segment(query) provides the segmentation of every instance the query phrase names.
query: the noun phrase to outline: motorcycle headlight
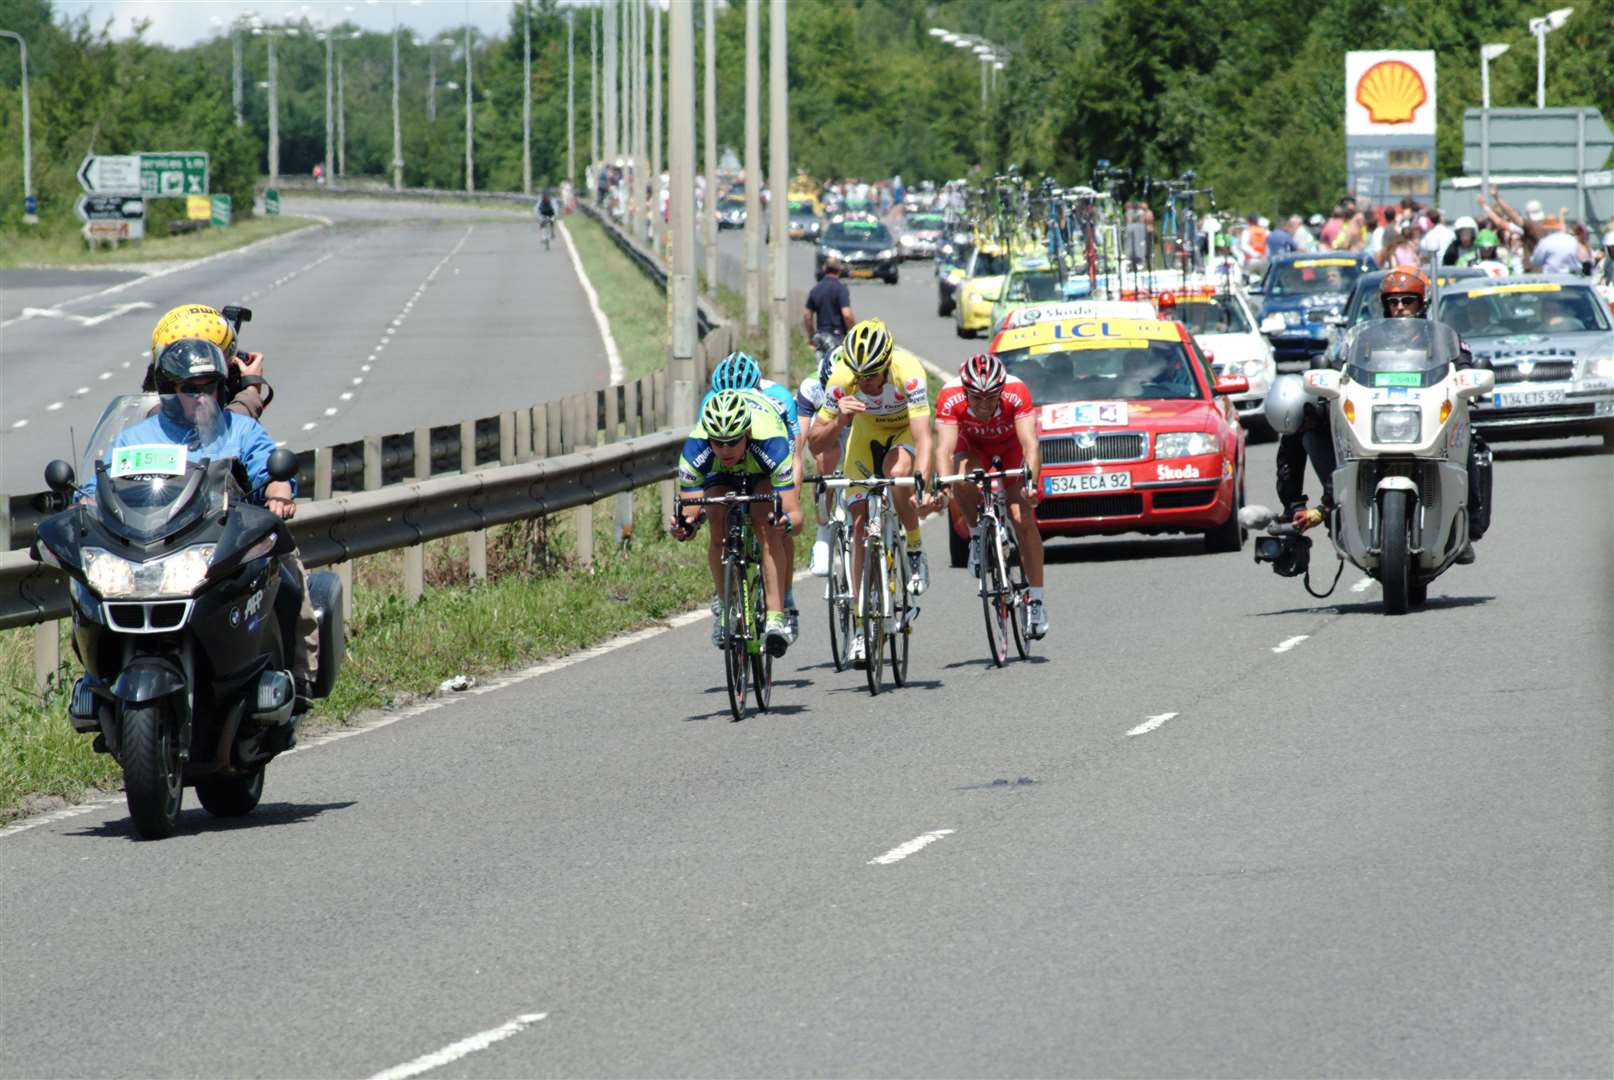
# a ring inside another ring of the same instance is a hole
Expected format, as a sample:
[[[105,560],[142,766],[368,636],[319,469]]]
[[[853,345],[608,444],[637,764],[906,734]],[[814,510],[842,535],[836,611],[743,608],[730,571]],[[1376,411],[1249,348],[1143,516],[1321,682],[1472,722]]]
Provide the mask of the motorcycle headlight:
[[[1219,436],[1213,432],[1176,432],[1162,433],[1156,436],[1155,457],[1160,458],[1176,458],[1216,453],[1220,450]]]
[[[83,548],[85,579],[95,592],[105,598],[119,598],[191,595],[202,583],[216,545],[202,544],[192,546],[166,557],[145,562],[133,562],[99,548]]]
[[[1374,442],[1386,443],[1416,443],[1420,439],[1422,412],[1420,408],[1405,406],[1377,406],[1373,409],[1372,428]]]

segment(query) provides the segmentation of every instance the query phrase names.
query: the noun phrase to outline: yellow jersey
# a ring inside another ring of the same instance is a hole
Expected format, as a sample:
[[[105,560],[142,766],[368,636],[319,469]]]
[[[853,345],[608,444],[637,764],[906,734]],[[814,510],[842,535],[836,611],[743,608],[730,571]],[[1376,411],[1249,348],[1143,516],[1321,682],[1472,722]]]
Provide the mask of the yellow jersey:
[[[886,381],[878,394],[869,394],[859,390],[851,369],[842,360],[836,362],[826,383],[823,403],[817,415],[825,421],[834,421],[840,415],[839,402],[846,396],[853,395],[864,403],[866,410],[855,417],[852,427],[854,432],[871,436],[902,433],[907,430],[910,417],[927,417],[931,414],[926,373],[912,353],[894,350]]]

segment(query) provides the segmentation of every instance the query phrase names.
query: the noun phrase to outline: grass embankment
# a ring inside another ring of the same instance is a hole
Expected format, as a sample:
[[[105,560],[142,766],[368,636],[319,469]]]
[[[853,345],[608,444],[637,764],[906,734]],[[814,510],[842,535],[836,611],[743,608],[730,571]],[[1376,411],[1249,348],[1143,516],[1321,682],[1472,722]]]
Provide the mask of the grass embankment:
[[[367,709],[384,708],[433,691],[444,680],[458,674],[485,675],[583,647],[704,603],[710,595],[703,537],[683,546],[667,539],[660,525],[659,495],[654,488],[636,492],[634,541],[624,548],[615,533],[610,499],[595,506],[595,572],[575,574],[574,514],[508,526],[489,533],[489,584],[469,588],[464,539],[452,538],[427,545],[427,591],[417,605],[401,597],[401,557],[397,552],[360,560],[355,569],[355,602],[345,665],[333,695],[316,708],[309,725],[343,725]],[[112,758],[91,752],[91,737],[74,734],[66,718],[66,689],[78,675],[63,626],[63,661],[56,688],[44,696],[32,690],[33,628],[0,632],[0,823],[39,805],[41,797],[79,799],[93,789],[115,789],[120,773]],[[666,356],[665,298],[595,225],[575,215],[567,222],[633,378],[658,366]],[[811,350],[794,334],[793,369],[800,378],[811,361]],[[766,326],[740,344],[760,357],[765,354]],[[798,567],[803,567],[812,532],[809,526],[798,538]]]
[[[295,216],[254,216],[225,229],[206,229],[171,237],[152,237],[140,242],[126,242],[113,249],[102,244],[91,250],[80,235],[15,236],[0,249],[0,269],[70,266],[82,268],[192,259],[208,256],[317,223],[315,219]]]

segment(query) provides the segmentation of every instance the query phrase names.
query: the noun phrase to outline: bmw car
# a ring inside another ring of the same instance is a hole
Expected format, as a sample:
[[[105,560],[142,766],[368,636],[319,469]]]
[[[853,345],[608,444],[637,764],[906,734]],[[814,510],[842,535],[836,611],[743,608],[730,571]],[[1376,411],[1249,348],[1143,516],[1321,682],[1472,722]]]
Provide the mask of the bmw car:
[[[1352,287],[1359,277],[1378,268],[1372,258],[1364,253],[1343,253],[1282,255],[1270,263],[1256,292],[1261,298],[1261,321],[1258,328],[1270,340],[1278,362],[1304,362],[1328,348],[1330,320],[1342,315]]]
[[[1477,359],[1489,362],[1495,374],[1495,390],[1488,402],[1480,402],[1473,414],[1473,423],[1491,439],[1601,434],[1606,445],[1614,445],[1614,316],[1589,279],[1574,276],[1530,275],[1498,279],[1485,278],[1458,282],[1438,296],[1434,316],[1456,329]]]

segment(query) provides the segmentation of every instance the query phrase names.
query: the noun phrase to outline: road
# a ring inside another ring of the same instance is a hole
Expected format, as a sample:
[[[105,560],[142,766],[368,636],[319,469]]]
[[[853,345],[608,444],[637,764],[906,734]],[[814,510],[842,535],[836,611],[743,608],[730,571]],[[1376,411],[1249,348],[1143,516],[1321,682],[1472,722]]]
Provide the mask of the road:
[[[109,398],[138,390],[152,326],[164,310],[185,302],[241,303],[255,310],[241,347],[267,353],[266,372],[278,394],[264,421],[275,437],[297,450],[484,416],[606,385],[608,372],[598,331],[564,248],[540,251],[531,221],[503,211],[366,200],[302,199],[286,197],[285,213],[324,216],[333,222],[194,265],[143,276],[125,271],[4,271],[0,281],[0,493],[38,492],[44,462],[82,448]]]
[[[820,609],[807,608],[803,638],[779,668],[775,712],[732,724],[705,618],[276,762],[259,812],[231,825],[188,809],[175,840],[135,844],[119,803],[0,838],[0,1076],[378,1075],[409,1063],[429,1076],[774,1075],[1610,1076],[1614,1003],[1614,736],[1614,525],[1612,459],[1578,443],[1502,450],[1496,481],[1497,520],[1477,559],[1435,582],[1427,610],[1392,620],[1354,572],[1323,602],[1240,555],[1205,556],[1194,538],[1060,542],[1050,550],[1050,637],[1034,662],[987,669],[978,603],[963,572],[937,569],[917,630],[910,687],[870,700],[858,674],[832,672]],[[1252,496],[1269,488],[1271,445],[1251,450]]]

